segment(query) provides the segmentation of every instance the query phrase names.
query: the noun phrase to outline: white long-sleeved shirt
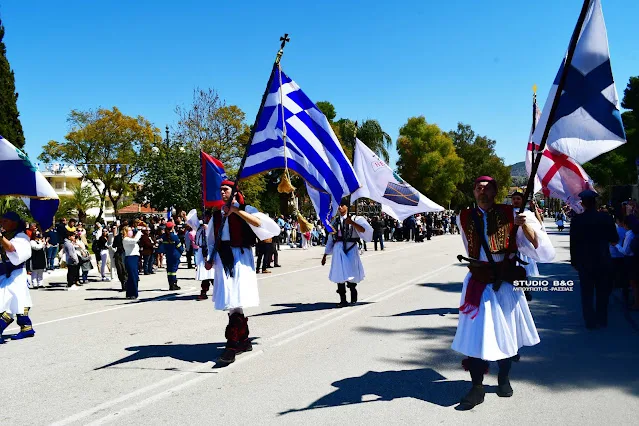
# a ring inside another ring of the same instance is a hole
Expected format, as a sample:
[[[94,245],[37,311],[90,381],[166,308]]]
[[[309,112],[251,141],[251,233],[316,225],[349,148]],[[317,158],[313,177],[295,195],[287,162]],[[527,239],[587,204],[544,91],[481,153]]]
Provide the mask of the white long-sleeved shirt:
[[[626,233],[623,241],[623,245],[619,244],[616,245],[617,250],[625,256],[627,257],[634,256],[635,254],[630,247],[631,242],[634,238],[634,234],[632,230],[628,230]]]
[[[139,231],[132,237],[127,237],[129,236],[123,238],[123,245],[125,252],[125,256],[139,256],[140,252],[138,242],[143,234]]]

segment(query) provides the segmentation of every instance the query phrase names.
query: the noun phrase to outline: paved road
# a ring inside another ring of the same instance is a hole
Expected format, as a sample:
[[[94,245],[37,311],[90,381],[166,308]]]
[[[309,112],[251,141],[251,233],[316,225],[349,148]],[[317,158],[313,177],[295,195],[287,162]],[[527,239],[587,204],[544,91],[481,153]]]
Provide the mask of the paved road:
[[[211,301],[194,301],[199,289],[192,270],[180,269],[182,291],[168,292],[164,273],[142,278],[139,302],[126,301],[116,290],[120,283],[93,283],[76,292],[67,292],[52,279],[52,287],[31,292],[37,306],[31,311],[37,334],[33,339],[10,342],[0,347],[0,371],[6,395],[0,408],[0,425],[175,424],[450,424],[631,424],[639,402],[639,339],[638,318],[624,312],[616,295],[612,300],[609,329],[586,332],[581,323],[578,287],[572,292],[536,292],[531,306],[543,342],[522,350],[522,361],[513,367],[512,378],[515,396],[506,400],[495,395],[496,375],[487,376],[488,394],[485,403],[468,413],[453,409],[469,387],[469,377],[460,367],[461,356],[450,350],[458,316],[460,284],[466,271],[454,258],[463,249],[459,236],[442,236],[425,243],[389,243],[385,252],[368,251],[363,257],[367,278],[360,286],[360,305],[342,309],[332,308],[338,298],[327,278],[329,266],[319,267],[322,249],[281,251],[281,267],[271,275],[259,275],[262,305],[248,312],[255,349],[227,368],[215,368],[215,361],[224,346],[225,313],[213,311]],[[577,279],[567,262],[568,233],[552,232],[558,255],[555,263],[539,268],[549,281]]]

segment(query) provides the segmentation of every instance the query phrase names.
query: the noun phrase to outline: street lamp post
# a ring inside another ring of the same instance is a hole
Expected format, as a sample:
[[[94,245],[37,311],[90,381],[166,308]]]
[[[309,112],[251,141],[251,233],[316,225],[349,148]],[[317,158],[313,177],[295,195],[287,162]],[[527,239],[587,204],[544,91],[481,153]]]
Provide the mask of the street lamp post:
[[[169,132],[169,128],[167,124],[165,128],[166,136],[165,142],[168,149],[170,147]]]

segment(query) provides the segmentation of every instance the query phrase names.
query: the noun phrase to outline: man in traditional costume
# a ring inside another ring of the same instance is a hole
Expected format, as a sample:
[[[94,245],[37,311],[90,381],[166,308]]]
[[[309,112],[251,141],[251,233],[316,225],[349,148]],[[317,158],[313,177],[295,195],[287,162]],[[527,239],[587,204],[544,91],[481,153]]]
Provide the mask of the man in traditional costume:
[[[32,304],[28,286],[28,277],[25,266],[26,261],[31,258],[31,247],[29,238],[25,232],[25,224],[15,212],[8,211],[0,219],[0,344],[5,342],[1,334],[14,320],[13,316],[17,317],[17,323],[20,327],[20,332],[11,338],[17,340],[34,336],[35,332],[28,314]]]
[[[173,232],[174,226],[174,222],[167,222],[164,234],[158,241],[158,253],[164,253],[166,260],[166,265],[167,277],[169,285],[169,291],[176,291],[182,289],[177,284],[177,272],[179,265],[181,256],[184,250],[184,247],[177,234]]]
[[[363,280],[365,275],[358,248],[360,238],[365,241],[371,242],[373,235],[373,229],[366,219],[360,216],[349,216],[350,198],[345,196],[341,201],[338,212],[331,225],[334,231],[328,239],[324,255],[321,262],[322,266],[326,264],[327,255],[332,255],[329,280],[337,284],[337,292],[340,296],[339,308],[348,306],[346,295],[346,287],[350,288],[351,304],[356,304],[358,295],[356,285]]]
[[[492,177],[483,176],[476,179],[474,189],[477,207],[463,210],[456,219],[469,257],[457,256],[470,262],[468,266],[470,270],[463,283],[459,322],[452,349],[467,356],[461,364],[471,373],[472,388],[460,403],[460,409],[470,409],[484,401],[483,377],[488,371],[489,361],[496,361],[499,367],[497,394],[501,397],[510,397],[514,393],[508,379],[512,362],[519,359],[518,350],[523,346],[532,346],[540,342],[533,319],[523,293],[515,289],[512,283],[517,280],[526,280],[526,273],[523,267],[517,265],[517,252],[541,262],[550,262],[554,257],[555,251],[548,237],[537,220],[528,218],[525,214],[515,216],[512,205],[495,204],[494,199],[497,192],[497,183]]]
[[[208,226],[208,247],[207,268],[214,267],[214,279],[213,300],[215,309],[229,311],[229,322],[224,333],[227,341],[225,350],[217,362],[228,365],[234,362],[237,354],[253,350],[249,337],[248,319],[244,315],[243,309],[259,306],[259,298],[253,251],[252,247],[260,240],[271,238],[279,234],[280,228],[273,220],[252,206],[245,204],[242,194],[237,193],[230,206],[224,205],[222,209],[214,212]],[[221,184],[222,200],[228,204],[235,182],[225,179]]]
[[[196,274],[195,279],[201,281],[201,292],[196,300],[205,300],[208,298],[207,293],[213,283],[214,277],[214,269],[206,269],[206,261],[209,251],[207,237],[208,224],[212,216],[211,211],[207,209],[204,213],[204,220],[200,222],[197,216],[197,212],[194,208],[187,216],[187,223],[196,231],[194,243],[195,256]]]

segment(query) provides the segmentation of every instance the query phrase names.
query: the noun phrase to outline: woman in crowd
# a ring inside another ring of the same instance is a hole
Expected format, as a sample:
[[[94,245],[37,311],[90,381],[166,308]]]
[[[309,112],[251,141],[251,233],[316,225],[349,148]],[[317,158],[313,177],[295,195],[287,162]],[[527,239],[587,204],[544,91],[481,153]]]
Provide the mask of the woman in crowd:
[[[75,290],[78,288],[77,284],[79,280],[79,259],[76,251],[75,244],[76,236],[75,232],[68,232],[67,237],[64,242],[63,250],[66,259],[67,269],[67,290]]]
[[[81,286],[83,284],[87,283],[88,279],[88,273],[92,268],[91,257],[86,245],[82,240],[82,233],[78,230],[76,233],[75,245],[76,251],[79,261],[80,271],[82,275],[80,281],[77,285]]]
[[[46,269],[51,271],[55,269],[55,259],[57,256],[59,247],[61,242],[59,237],[54,225],[45,232],[46,249],[47,267]]]
[[[140,254],[138,242],[142,236],[142,232],[134,231],[130,226],[125,226],[123,230],[123,245],[125,253],[125,265],[127,273],[126,290],[126,299],[138,299],[138,286],[139,276],[138,265]]]
[[[105,228],[103,228],[99,237],[94,245],[94,251],[96,258],[100,258],[100,272],[102,281],[110,281],[110,278],[106,276],[107,268],[107,263],[109,258],[108,237],[108,230]]]
[[[47,262],[45,250],[46,250],[46,244],[40,230],[36,229],[33,235],[33,239],[31,241],[32,256],[31,257],[31,288],[37,288],[44,287],[44,271],[47,266]]]

